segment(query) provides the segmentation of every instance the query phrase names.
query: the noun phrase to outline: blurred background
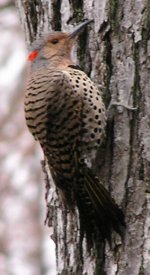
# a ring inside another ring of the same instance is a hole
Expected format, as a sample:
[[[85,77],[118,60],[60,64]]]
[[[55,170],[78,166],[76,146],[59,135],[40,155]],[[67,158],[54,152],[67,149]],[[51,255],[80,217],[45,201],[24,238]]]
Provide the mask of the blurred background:
[[[24,93],[25,69],[27,55],[23,31],[20,26],[19,17],[13,1],[4,0],[0,0],[0,275],[56,275],[55,268],[54,244],[50,237],[50,229],[43,225],[46,214],[46,207],[44,197],[44,182],[40,162],[42,155],[41,151],[26,128],[23,109]]]

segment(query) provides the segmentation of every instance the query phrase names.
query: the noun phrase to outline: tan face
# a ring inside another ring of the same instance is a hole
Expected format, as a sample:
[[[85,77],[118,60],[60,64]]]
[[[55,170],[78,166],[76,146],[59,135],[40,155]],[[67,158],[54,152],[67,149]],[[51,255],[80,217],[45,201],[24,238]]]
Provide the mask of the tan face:
[[[41,37],[40,41],[36,41],[34,45],[32,45],[32,50],[28,56],[28,60],[32,62],[38,58],[46,59],[50,59],[54,57],[62,57],[65,59],[71,59],[71,54],[74,41],[78,35],[89,23],[93,22],[93,20],[88,20],[84,22],[83,22],[77,26],[75,28],[71,33],[57,32],[55,32],[46,37]]]
[[[73,40],[75,39],[70,39],[69,35],[66,33],[62,33],[58,34],[55,34],[50,36],[44,46],[41,52],[42,52],[42,55],[46,58],[50,58],[55,56],[56,55],[66,56],[70,56],[70,54],[73,44]]]

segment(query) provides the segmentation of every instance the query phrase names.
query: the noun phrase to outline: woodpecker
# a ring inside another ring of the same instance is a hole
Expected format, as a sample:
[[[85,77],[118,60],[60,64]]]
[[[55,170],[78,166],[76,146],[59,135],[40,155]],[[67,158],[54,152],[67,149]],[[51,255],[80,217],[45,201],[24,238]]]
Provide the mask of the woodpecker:
[[[30,64],[25,97],[25,115],[27,126],[34,137],[40,144],[50,169],[55,184],[59,195],[60,193],[66,206],[73,210],[76,206],[79,212],[80,226],[80,232],[82,236],[86,236],[88,242],[93,243],[97,231],[102,240],[110,242],[112,229],[122,236],[122,230],[125,226],[124,215],[122,211],[118,206],[105,188],[100,182],[97,176],[93,172],[90,166],[91,161],[95,158],[97,151],[104,138],[106,121],[105,108],[100,92],[96,86],[87,75],[76,66],[72,60],[71,54],[75,40],[78,35],[92,20],[87,20],[78,25],[71,33],[59,32],[53,32],[43,37],[35,44],[28,58]]]

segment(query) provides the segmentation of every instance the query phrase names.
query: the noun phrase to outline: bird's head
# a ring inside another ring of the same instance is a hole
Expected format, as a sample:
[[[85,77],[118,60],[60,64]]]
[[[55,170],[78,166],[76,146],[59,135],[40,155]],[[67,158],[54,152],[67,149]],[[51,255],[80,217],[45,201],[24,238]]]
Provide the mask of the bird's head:
[[[36,42],[35,41],[35,45],[33,45],[32,50],[28,56],[28,60],[33,62],[34,61],[38,59],[47,60],[51,60],[57,58],[62,58],[70,59],[71,53],[72,48],[76,37],[87,25],[93,21],[94,20],[87,20],[75,27],[73,31],[69,33],[61,32],[54,32],[46,36],[41,38],[40,41]]]

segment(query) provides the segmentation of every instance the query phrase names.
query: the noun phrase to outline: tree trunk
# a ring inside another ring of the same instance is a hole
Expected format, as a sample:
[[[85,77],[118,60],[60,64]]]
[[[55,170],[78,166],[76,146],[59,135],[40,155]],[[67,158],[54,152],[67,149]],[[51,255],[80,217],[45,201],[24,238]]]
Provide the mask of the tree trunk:
[[[78,62],[83,69],[102,90],[105,103],[108,108],[108,119],[105,144],[100,148],[94,167],[103,183],[126,214],[126,220],[127,224],[125,242],[121,244],[120,239],[115,236],[112,250],[107,246],[97,243],[97,247],[88,255],[85,242],[82,251],[79,234],[78,213],[73,217],[66,209],[60,207],[61,203],[58,199],[54,184],[50,178],[48,168],[47,190],[50,181],[50,189],[47,200],[48,212],[47,221],[49,225],[53,224],[56,247],[57,269],[60,275],[71,274],[119,275],[123,274],[134,275],[148,275],[150,268],[150,241],[149,237],[150,231],[149,224],[150,202],[150,121],[150,97],[149,93],[150,87],[150,0],[128,0],[86,0],[82,1],[64,0],[23,1],[17,0],[21,20],[24,27],[26,38],[28,45],[42,33],[52,29],[68,31],[75,24],[86,18],[95,20],[88,30],[80,35],[75,51]],[[136,107],[135,111],[130,107]]]

